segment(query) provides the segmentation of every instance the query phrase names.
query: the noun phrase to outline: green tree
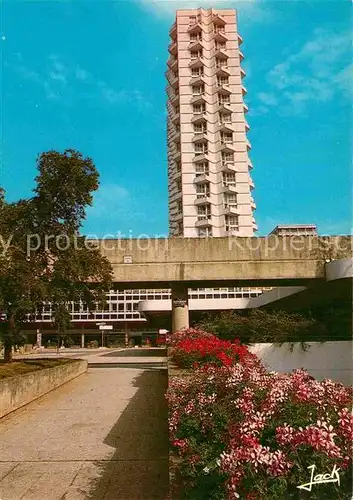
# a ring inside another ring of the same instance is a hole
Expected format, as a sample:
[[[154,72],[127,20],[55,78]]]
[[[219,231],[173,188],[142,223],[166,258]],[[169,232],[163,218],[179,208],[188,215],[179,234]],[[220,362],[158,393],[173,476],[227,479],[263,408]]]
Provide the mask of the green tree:
[[[208,314],[202,318],[201,322],[197,326],[206,331],[213,333],[221,339],[227,340],[238,339],[245,344],[250,344],[258,342],[265,342],[279,344],[289,342],[292,348],[295,343],[299,342],[304,350],[306,347],[306,341],[314,336],[319,337],[325,330],[323,326],[314,319],[300,314],[278,310],[269,311],[257,308],[240,313],[235,311],[224,312],[216,315]]]
[[[44,300],[51,301],[53,309],[53,321],[60,335],[65,333],[70,325],[67,304],[72,301],[86,303],[91,308],[97,303],[104,303],[106,293],[111,285],[112,269],[108,260],[100,254],[99,249],[80,236],[78,232],[85,218],[87,206],[92,205],[93,193],[99,187],[99,175],[91,159],[74,150],[67,150],[62,153],[51,151],[41,154],[37,159],[38,173],[33,198],[15,203],[7,203],[2,193],[0,197],[0,233],[2,246],[0,258],[0,309],[7,319],[1,323],[0,331],[4,342],[6,361],[10,361],[13,342],[20,323],[28,314],[33,316],[36,310],[40,310]]]

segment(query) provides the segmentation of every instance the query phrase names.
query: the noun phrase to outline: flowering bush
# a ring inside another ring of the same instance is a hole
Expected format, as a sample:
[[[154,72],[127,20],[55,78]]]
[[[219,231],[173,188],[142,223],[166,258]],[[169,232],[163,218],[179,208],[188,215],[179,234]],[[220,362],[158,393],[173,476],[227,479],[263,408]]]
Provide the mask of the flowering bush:
[[[269,373],[260,363],[237,363],[230,366],[205,365],[196,369],[189,379],[178,378],[172,379],[167,394],[170,413],[169,424],[170,436],[173,448],[183,459],[180,471],[183,479],[184,497],[190,499],[232,499],[263,500],[268,499],[281,500],[285,498],[336,499],[351,498],[353,420],[352,409],[353,395],[352,390],[330,380],[317,381],[304,370],[297,370],[290,374]],[[313,485],[311,493],[296,488],[310,481],[310,468],[313,464],[316,468],[315,474],[330,474],[335,465],[341,482]]]
[[[180,367],[185,368],[202,365],[210,363],[220,366],[230,366],[239,361],[243,362],[254,363],[259,362],[255,355],[251,354],[246,346],[242,345],[237,341],[233,342],[220,340],[211,334],[198,330],[184,330],[173,335],[169,343],[173,348],[171,355],[172,360]]]
[[[156,339],[156,344],[158,347],[165,346],[166,344],[166,340],[165,336],[158,336]]]
[[[214,335],[199,329],[190,328],[186,328],[174,333],[167,336],[167,343],[169,347],[173,347],[177,345],[180,341],[187,340],[194,340],[210,338],[214,338]]]

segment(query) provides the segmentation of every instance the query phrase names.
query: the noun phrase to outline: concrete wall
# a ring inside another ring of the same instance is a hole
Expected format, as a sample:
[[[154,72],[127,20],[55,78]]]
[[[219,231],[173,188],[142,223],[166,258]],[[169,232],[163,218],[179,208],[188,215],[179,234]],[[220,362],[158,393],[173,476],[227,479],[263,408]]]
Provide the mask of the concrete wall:
[[[284,344],[279,348],[270,343],[256,344],[249,349],[257,355],[268,368],[270,370],[282,372],[289,372],[297,368],[306,368],[311,375],[320,380],[325,378],[329,378],[342,383],[347,386],[352,386],[352,369],[353,365],[352,352],[352,341],[334,341],[325,343],[313,342],[307,343],[311,346],[307,352],[301,351],[300,346],[295,345],[292,354],[289,349],[289,344]]]
[[[114,279],[121,286],[133,287],[164,286],[174,282],[183,282],[190,285],[210,282],[214,286],[247,286],[305,285],[309,280],[325,279],[325,259],[319,254],[321,238],[308,236],[286,237],[272,236],[268,238],[249,238],[245,237],[219,238],[124,239],[115,240],[109,239],[101,240],[95,243],[112,264],[114,271]],[[343,254],[351,246],[351,236],[329,237],[330,245]]]
[[[19,376],[6,378],[0,381],[0,418],[51,391],[57,387],[73,379],[87,371],[87,361],[81,360],[75,360],[75,361],[65,364],[32,372]]]

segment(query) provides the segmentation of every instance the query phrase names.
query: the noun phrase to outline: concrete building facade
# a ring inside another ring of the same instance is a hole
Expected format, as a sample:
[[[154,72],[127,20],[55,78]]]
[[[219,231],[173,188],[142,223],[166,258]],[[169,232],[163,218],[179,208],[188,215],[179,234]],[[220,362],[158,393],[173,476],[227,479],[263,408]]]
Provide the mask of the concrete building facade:
[[[243,55],[240,49],[242,39],[238,32],[235,10],[195,9],[177,11],[175,21],[170,31],[169,58],[167,62],[167,128],[169,211],[169,232],[171,236],[197,237],[252,236],[257,227],[253,214],[256,207],[252,194],[254,186],[250,173],[252,166],[249,156],[250,144],[246,135],[249,128],[245,116],[247,109],[244,99],[246,91],[243,81],[245,73],[241,66]]]

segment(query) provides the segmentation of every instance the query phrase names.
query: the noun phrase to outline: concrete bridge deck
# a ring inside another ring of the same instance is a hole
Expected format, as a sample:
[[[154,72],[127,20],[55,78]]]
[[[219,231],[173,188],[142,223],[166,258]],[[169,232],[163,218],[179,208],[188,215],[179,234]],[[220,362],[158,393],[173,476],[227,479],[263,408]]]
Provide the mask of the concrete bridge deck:
[[[113,265],[114,280],[119,288],[167,288],[174,284],[181,284],[189,288],[205,286],[306,286],[314,281],[326,279],[325,262],[336,258],[351,257],[353,237],[349,236],[327,237],[298,236],[294,237],[278,237],[273,235],[265,238],[250,238],[246,237],[218,238],[122,239],[101,240],[94,242]]]

